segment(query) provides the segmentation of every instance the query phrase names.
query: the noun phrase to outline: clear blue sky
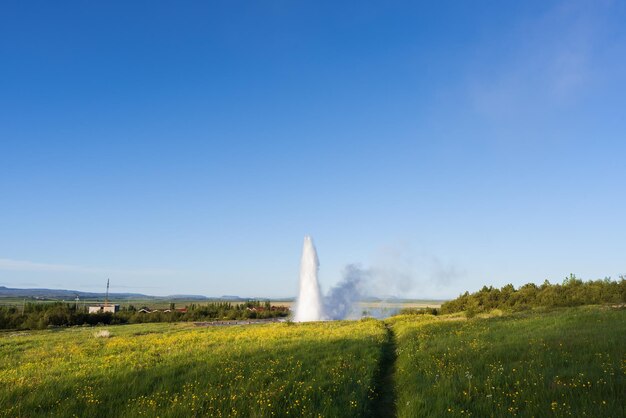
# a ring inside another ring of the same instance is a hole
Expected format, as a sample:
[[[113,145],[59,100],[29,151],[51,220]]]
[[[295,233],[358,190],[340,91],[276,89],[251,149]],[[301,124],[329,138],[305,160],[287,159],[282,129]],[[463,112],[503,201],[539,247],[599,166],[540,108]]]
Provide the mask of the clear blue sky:
[[[626,273],[626,3],[614,1],[540,1],[517,2],[309,1],[138,2],[39,2],[5,1],[0,5],[0,286],[47,287],[100,291],[110,276],[113,291],[139,291],[159,295],[184,293],[278,297],[295,295],[303,235],[313,235],[321,261],[320,278],[324,291],[338,281],[346,264],[357,263],[376,271],[385,292],[412,297],[449,297],[490,284],[560,281],[571,272],[587,280]]]

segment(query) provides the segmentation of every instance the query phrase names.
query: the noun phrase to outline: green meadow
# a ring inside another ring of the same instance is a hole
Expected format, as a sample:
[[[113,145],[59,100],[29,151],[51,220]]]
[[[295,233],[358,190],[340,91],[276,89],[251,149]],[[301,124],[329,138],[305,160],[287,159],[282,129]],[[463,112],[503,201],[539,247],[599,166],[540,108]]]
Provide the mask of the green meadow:
[[[398,417],[439,416],[466,416],[485,417],[518,416],[532,417],[555,416],[622,417],[626,415],[626,310],[592,307],[582,307],[468,320],[437,320],[425,317],[418,321],[409,317],[397,317],[392,320],[398,346],[395,376]]]
[[[385,327],[378,321],[354,322],[335,322],[295,325],[283,324],[199,328],[188,325],[146,324],[108,327],[104,329],[90,328],[73,328],[56,331],[4,334],[0,340],[0,388],[0,416],[127,416],[232,416],[255,417],[284,416],[358,416],[366,414],[376,393],[374,385],[381,345],[386,337]]]
[[[289,323],[224,327],[196,327],[191,324],[143,324],[97,327],[72,327],[40,331],[2,332],[0,338],[0,416],[11,417],[65,416],[120,417],[236,416],[249,417],[295,416],[336,417],[383,416],[416,417],[463,416],[567,416],[620,417],[625,415],[626,371],[626,310],[607,307],[580,307],[526,312],[499,316],[494,314],[468,319],[463,315],[401,315],[382,321],[372,319],[299,324]]]

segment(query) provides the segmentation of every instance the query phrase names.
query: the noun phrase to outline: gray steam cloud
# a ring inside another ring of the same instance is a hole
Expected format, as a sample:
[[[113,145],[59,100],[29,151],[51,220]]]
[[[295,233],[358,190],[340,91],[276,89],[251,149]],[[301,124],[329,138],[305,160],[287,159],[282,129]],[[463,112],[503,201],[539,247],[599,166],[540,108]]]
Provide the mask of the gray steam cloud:
[[[372,317],[383,318],[397,313],[397,307],[390,304],[395,298],[417,293],[416,297],[430,298],[443,290],[448,292],[457,280],[466,274],[464,269],[459,267],[456,263],[445,262],[437,257],[425,254],[413,255],[403,248],[394,247],[385,251],[384,256],[375,267],[365,268],[358,264],[350,264],[345,267],[341,281],[328,292],[324,298],[324,311],[328,320],[353,319],[360,318],[365,314]],[[382,301],[375,307],[370,306],[364,307],[358,303],[369,297],[374,297]],[[419,267],[415,269],[414,262]]]
[[[342,280],[328,292],[324,300],[326,317],[331,320],[350,319],[360,318],[364,314],[378,318],[383,318],[397,313],[398,309],[387,305],[387,299],[393,296],[388,292],[407,291],[411,285],[410,275],[399,271],[381,268],[372,268],[366,269],[357,264],[350,264],[345,267]],[[368,297],[375,297],[381,301],[377,307],[371,307],[363,308],[358,304]]]
[[[365,290],[371,278],[369,271],[364,270],[356,265],[352,264],[345,267],[343,278],[341,282],[330,290],[325,299],[325,312],[329,319],[334,320],[349,318],[360,300],[366,296]]]

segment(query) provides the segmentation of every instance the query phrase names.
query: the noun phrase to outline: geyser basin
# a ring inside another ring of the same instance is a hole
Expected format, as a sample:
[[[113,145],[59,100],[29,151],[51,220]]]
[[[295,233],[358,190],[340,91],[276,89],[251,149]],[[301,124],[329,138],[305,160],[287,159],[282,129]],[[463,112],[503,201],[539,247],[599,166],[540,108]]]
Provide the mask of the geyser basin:
[[[295,311],[294,321],[298,322],[319,321],[324,319],[324,312],[323,305],[318,278],[319,263],[316,250],[311,237],[307,235],[304,237],[304,241],[301,259],[300,278],[299,284],[300,288]]]

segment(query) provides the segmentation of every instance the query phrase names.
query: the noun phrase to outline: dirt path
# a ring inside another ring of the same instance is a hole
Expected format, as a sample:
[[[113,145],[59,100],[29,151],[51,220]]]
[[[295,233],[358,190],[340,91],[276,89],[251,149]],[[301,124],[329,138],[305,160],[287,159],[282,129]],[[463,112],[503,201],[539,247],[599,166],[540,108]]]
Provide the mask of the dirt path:
[[[385,342],[382,347],[382,352],[380,366],[376,378],[376,388],[377,398],[374,402],[373,411],[373,417],[378,417],[391,418],[396,416],[396,407],[395,403],[396,399],[394,380],[394,376],[396,357],[396,345],[395,334],[389,325],[385,324],[387,333]]]

